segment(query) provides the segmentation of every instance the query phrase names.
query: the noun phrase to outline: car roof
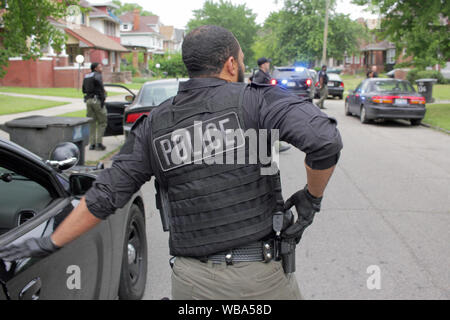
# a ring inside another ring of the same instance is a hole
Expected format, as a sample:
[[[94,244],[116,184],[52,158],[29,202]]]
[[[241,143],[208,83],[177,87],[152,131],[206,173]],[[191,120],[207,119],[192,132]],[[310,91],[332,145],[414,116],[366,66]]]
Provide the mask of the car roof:
[[[170,79],[162,79],[158,80],[150,81],[145,82],[144,85],[153,84],[169,84],[177,82],[182,82],[187,81],[190,79],[188,78],[172,78]]]

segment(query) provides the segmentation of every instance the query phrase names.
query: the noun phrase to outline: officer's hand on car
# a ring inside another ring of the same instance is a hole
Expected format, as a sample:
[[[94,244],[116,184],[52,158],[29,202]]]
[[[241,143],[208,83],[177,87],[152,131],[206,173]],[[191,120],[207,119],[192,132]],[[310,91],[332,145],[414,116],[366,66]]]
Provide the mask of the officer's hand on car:
[[[58,250],[60,248],[55,245],[49,236],[45,237],[39,238],[32,238],[28,239],[22,243],[2,248],[0,248],[0,259],[7,261],[12,261],[30,257],[44,257]]]
[[[289,227],[281,234],[282,238],[289,240],[294,239],[298,245],[304,231],[313,221],[316,212],[320,212],[322,197],[318,198],[312,196],[309,192],[306,185],[304,189],[299,191],[294,194],[285,202],[284,209],[287,210],[294,206],[295,206],[298,216],[297,220],[294,224]]]

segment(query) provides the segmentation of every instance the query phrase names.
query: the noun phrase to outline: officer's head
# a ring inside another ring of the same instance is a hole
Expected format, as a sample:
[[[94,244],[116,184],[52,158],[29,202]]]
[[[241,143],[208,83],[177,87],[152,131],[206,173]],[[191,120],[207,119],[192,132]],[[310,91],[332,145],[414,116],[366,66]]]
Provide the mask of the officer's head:
[[[91,63],[91,71],[94,72],[94,71],[99,72],[101,73],[102,71],[102,65],[100,63],[94,62],[95,63]]]
[[[261,58],[257,60],[257,65],[258,63],[259,68],[266,72],[268,72],[270,69],[270,64],[271,60],[264,57]]]
[[[209,77],[217,77],[234,82],[243,82],[245,69],[244,62],[244,55],[238,41],[230,31],[219,26],[208,25],[197,28],[191,31],[185,38],[183,42],[182,49],[183,62],[185,63],[190,78]]]
[[[327,66],[326,65],[322,65],[322,70],[325,71],[327,70]]]

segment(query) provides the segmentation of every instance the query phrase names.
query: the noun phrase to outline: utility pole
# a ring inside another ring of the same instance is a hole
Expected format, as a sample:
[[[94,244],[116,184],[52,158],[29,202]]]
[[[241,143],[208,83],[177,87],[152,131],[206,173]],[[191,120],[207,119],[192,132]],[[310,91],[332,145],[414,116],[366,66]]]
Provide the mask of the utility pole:
[[[329,6],[330,0],[326,0],[325,20],[324,34],[323,45],[322,61],[322,65],[326,64],[327,54],[327,45],[328,27],[328,16]]]

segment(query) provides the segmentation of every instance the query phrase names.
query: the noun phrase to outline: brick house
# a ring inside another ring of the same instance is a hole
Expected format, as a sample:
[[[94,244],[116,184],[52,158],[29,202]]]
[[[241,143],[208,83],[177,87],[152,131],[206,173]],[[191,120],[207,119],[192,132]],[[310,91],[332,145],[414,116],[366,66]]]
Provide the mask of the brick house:
[[[70,17],[66,21],[49,19],[53,26],[67,34],[67,41],[60,52],[55,52],[50,44],[45,48],[40,48],[44,56],[36,60],[23,61],[20,57],[10,57],[6,76],[0,80],[0,85],[5,86],[38,87],[77,87],[81,86],[83,75],[90,72],[90,62],[101,62],[104,66],[103,78],[105,82],[125,82],[131,80],[131,74],[127,72],[120,72],[120,54],[129,51],[120,44],[120,20],[111,13],[111,9],[115,6],[111,4],[93,5],[86,1],[82,0],[80,6],[89,9],[88,13],[79,13]],[[77,55],[84,55],[84,65],[78,65],[75,60]]]

